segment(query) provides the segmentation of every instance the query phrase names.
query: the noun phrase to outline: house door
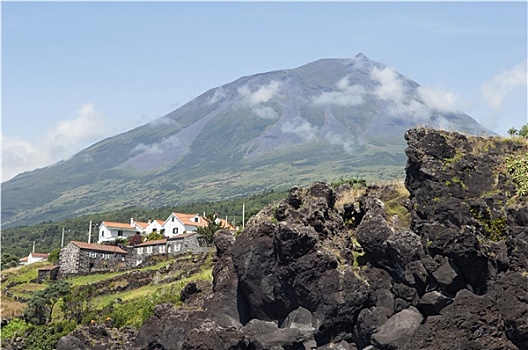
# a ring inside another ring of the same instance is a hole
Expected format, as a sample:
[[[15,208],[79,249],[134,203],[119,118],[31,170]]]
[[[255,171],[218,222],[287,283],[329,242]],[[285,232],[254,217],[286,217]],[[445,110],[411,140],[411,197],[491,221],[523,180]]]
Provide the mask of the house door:
[[[91,262],[89,264],[89,272],[94,268],[94,264],[95,263]]]

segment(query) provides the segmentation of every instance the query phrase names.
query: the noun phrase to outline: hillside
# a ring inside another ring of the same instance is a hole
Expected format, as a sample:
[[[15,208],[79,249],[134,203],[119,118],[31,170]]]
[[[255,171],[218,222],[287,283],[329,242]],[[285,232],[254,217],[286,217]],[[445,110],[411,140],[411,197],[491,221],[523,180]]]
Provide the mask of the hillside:
[[[225,231],[216,232],[211,284],[194,282],[182,287],[184,292],[171,300],[143,311],[138,300],[130,298],[118,307],[98,308],[73,331],[63,329],[56,349],[123,349],[163,349],[306,349],[439,349],[528,349],[528,196],[528,141],[520,138],[471,137],[464,134],[415,127],[404,134],[408,144],[405,182],[357,189],[346,185],[332,186],[320,181],[304,188],[292,187],[287,198],[267,207],[252,218],[238,238]],[[3,344],[6,349],[29,349],[22,336],[16,344]],[[162,267],[149,284],[165,280]],[[110,279],[103,285],[131,285]],[[125,316],[115,310],[137,310]],[[133,317],[142,314],[142,323]],[[56,322],[63,322],[58,314]]]
[[[215,201],[275,190],[286,190],[295,185],[303,185],[322,180],[331,181],[340,177],[356,176],[371,180],[402,179],[405,161],[403,133],[409,128],[418,125],[462,131],[472,134],[492,134],[466,114],[447,110],[432,100],[430,91],[383,64],[359,54],[351,59],[322,59],[294,69],[280,70],[248,76],[210,90],[158,120],[99,142],[68,159],[52,166],[21,174],[2,184],[2,223],[5,228],[113,210],[129,206],[161,207],[200,201]]]

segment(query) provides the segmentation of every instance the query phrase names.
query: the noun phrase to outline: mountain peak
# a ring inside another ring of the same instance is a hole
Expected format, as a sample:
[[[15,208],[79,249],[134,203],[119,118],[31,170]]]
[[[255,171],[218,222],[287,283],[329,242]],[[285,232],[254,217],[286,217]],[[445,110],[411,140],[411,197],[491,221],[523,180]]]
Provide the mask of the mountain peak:
[[[359,53],[355,56],[356,59],[369,60],[369,58],[361,52]]]
[[[392,178],[395,173],[402,174],[405,162],[403,134],[409,129],[417,125],[461,131],[471,134],[491,134],[465,113],[435,109],[442,100],[428,105],[420,95],[418,85],[394,70],[359,53],[353,58],[321,59],[293,69],[280,70],[247,76],[208,91],[156,121],[102,141],[80,152],[69,160],[19,176],[2,185],[2,218],[4,227],[57,219],[83,213],[120,209],[123,205],[164,206],[204,200],[218,200],[251,193],[281,189],[295,185],[304,185],[315,181],[371,173]],[[397,169],[391,174],[376,171],[381,166]]]

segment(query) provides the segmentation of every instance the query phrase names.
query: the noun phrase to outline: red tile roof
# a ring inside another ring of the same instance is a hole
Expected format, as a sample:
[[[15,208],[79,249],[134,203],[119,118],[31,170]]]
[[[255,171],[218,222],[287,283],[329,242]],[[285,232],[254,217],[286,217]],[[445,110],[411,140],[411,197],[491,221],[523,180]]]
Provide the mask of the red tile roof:
[[[42,258],[48,258],[49,254],[47,253],[30,253],[33,257]]]
[[[178,234],[168,238],[168,240],[174,240],[181,239],[195,235],[197,234],[194,232],[189,232],[191,233]]]
[[[19,261],[22,262],[27,262],[28,261],[28,257],[22,257],[24,258],[20,258]]]
[[[128,253],[119,247],[110,245],[97,244],[93,244],[84,242],[75,241],[71,241],[71,243],[75,245],[81,249],[93,250],[100,251],[116,253],[122,254],[126,254]]]

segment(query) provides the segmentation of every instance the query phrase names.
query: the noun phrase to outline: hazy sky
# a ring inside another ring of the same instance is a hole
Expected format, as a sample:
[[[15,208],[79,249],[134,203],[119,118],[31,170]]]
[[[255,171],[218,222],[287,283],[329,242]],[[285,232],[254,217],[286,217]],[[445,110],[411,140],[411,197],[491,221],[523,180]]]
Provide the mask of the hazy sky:
[[[489,129],[504,135],[510,127],[519,127],[527,122],[527,2],[206,2],[2,2],[2,150],[3,182],[20,172],[45,166],[66,158],[96,142],[163,116],[209,89],[228,83],[242,76],[281,69],[294,68],[321,58],[352,57],[361,52],[371,59],[385,64],[422,85],[445,93],[449,100]]]

